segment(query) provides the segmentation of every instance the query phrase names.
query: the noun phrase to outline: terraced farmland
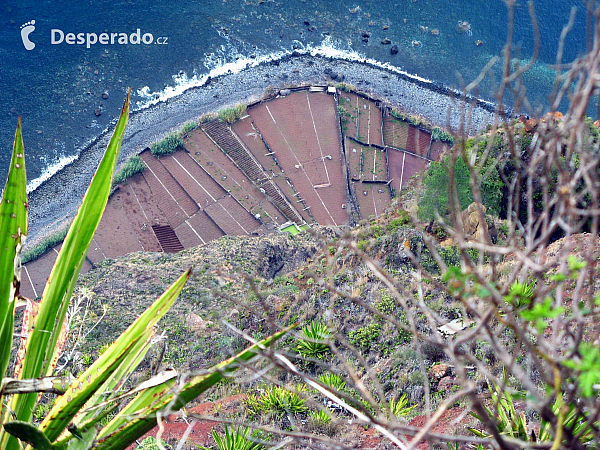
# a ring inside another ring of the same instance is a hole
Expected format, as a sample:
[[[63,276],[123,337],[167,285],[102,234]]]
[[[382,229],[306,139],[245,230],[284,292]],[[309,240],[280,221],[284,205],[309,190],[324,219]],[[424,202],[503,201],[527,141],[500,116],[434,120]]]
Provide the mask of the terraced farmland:
[[[449,145],[432,139],[430,133],[395,117],[378,101],[357,93],[340,92],[326,86],[283,90],[272,98],[249,106],[246,115],[232,125],[216,120],[202,124],[184,137],[184,147],[169,155],[154,156],[147,148],[140,155],[147,168],[118,187],[112,195],[83,267],[83,273],[102,260],[137,251],[173,252],[207,243],[224,235],[262,235],[279,232],[293,223],[301,226],[313,224],[341,226],[353,226],[352,220],[381,215],[394,193],[399,193],[411,176],[427,167],[428,162],[445,151]],[[61,245],[25,265],[21,294],[31,298],[39,298]]]

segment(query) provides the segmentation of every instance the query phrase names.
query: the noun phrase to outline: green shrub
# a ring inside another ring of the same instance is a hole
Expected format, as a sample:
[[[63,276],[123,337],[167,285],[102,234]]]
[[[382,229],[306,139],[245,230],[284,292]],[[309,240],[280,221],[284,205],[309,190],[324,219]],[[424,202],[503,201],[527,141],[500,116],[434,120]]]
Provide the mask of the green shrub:
[[[168,135],[162,140],[151,145],[151,151],[153,155],[158,156],[162,155],[171,154],[175,152],[179,148],[183,148],[184,144],[182,140],[178,134],[173,133]]]
[[[381,296],[380,300],[374,305],[376,309],[383,314],[388,315],[392,314],[397,308],[396,302],[387,289],[382,289],[378,292],[380,292]]]
[[[195,121],[191,121],[184,124],[184,126],[182,128],[180,133],[182,136],[187,134],[198,128],[199,124]]]
[[[241,103],[240,103],[232,107],[226,108],[219,111],[218,115],[219,121],[226,122],[231,124],[237,121],[247,110],[247,106]]]
[[[310,358],[322,358],[330,351],[328,343],[332,336],[332,334],[326,325],[316,320],[314,320],[302,328],[301,336],[298,340],[297,349],[302,356]]]
[[[410,216],[408,212],[404,210],[399,210],[399,216],[395,218],[391,219],[387,226],[388,231],[394,233],[401,227],[403,227],[410,223]]]
[[[113,182],[113,186],[124,183],[128,179],[134,175],[142,172],[146,169],[146,165],[140,157],[135,155],[129,158],[129,159],[121,169],[114,177]]]
[[[367,245],[368,245],[368,241],[364,239],[362,239],[357,242],[357,247],[362,251],[366,251]]]
[[[433,127],[432,132],[432,140],[437,140],[446,142],[452,144],[450,145],[454,145],[455,139],[453,135],[452,134],[445,131],[438,127]]]
[[[418,217],[420,221],[428,222],[435,219],[436,211],[443,217],[449,214],[450,203],[449,199],[450,191],[450,180],[449,167],[450,159],[447,155],[440,162],[432,161],[423,181],[423,195],[418,204]],[[486,207],[489,214],[499,215],[501,205],[503,184],[496,168],[492,167],[487,171],[486,166],[490,163],[486,162],[481,173],[486,175],[479,183],[483,203]],[[454,173],[454,183],[458,196],[460,210],[466,209],[473,201],[473,195],[471,185],[471,175],[466,163],[462,157],[458,157],[455,162]]]
[[[383,227],[380,225],[376,224],[371,226],[371,234],[376,238],[382,237],[385,234],[384,231]]]
[[[373,344],[378,341],[381,331],[381,325],[377,323],[372,323],[353,331],[349,332],[349,340],[351,344],[367,353]]]

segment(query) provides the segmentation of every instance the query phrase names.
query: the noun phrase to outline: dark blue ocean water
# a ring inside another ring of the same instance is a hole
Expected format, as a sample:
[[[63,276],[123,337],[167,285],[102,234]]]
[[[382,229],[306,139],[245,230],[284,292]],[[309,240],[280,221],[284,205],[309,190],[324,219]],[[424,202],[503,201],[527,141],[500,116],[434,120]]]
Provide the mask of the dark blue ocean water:
[[[134,88],[136,105],[141,106],[149,99],[143,93],[158,93],[175,84],[174,76],[183,74],[183,78],[203,75],[223,64],[251,56],[262,57],[298,46],[327,46],[362,55],[449,86],[458,87],[474,78],[492,56],[500,55],[506,39],[507,10],[503,1],[381,0],[324,1],[308,0],[174,0],[166,1],[146,0],[130,1],[0,0],[0,177],[5,176],[18,114],[22,116],[29,180],[38,178],[74,156],[117,115],[127,86]],[[559,36],[573,6],[578,8],[575,25],[566,42],[564,61],[571,61],[586,50],[586,27],[584,2],[577,0],[540,0],[535,4],[542,40],[540,60],[525,79],[530,100],[539,105],[546,104],[555,74],[552,68]],[[83,45],[51,44],[51,29],[59,29],[66,33],[133,33],[139,28],[141,33],[151,33],[154,38],[167,37],[168,45]],[[515,28],[515,56],[525,61],[532,56],[533,36],[526,2],[520,0],[516,7]],[[35,19],[35,30],[28,36],[37,46],[28,52],[22,44],[20,26]],[[490,77],[481,87],[478,95],[492,100],[493,81]],[[390,55],[389,47],[379,43],[386,37],[399,47],[398,55]],[[469,21],[471,30],[460,34],[456,28],[459,21]],[[361,41],[363,30],[371,33],[368,44]],[[102,108],[102,115],[97,117],[94,112]],[[431,34],[432,29],[439,29],[439,35]],[[106,90],[109,99],[101,98]],[[421,46],[411,45],[416,39]]]

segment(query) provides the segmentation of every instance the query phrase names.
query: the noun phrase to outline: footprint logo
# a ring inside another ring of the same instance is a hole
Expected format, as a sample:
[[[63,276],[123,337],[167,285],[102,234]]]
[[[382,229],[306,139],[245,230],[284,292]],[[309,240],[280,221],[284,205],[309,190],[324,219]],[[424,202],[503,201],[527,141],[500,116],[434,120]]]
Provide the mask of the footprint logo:
[[[27,22],[21,26],[21,36],[23,43],[24,47],[28,50],[32,50],[35,48],[35,44],[29,39],[29,35],[35,30],[35,20],[31,20],[30,22]]]

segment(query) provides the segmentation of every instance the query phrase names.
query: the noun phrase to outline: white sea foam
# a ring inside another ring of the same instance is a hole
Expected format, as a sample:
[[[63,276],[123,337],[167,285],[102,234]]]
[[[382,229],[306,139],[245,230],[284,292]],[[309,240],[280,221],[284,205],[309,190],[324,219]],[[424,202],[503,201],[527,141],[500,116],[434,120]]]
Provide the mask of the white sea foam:
[[[72,163],[78,159],[79,155],[72,155],[70,156],[60,155],[57,160],[46,167],[40,176],[28,182],[27,187],[27,193],[30,193],[38,187],[45,181],[52,177],[56,173],[64,167]]]
[[[247,68],[255,67],[261,64],[280,60],[294,52],[288,49],[281,49],[280,51],[262,54],[254,50],[255,58],[250,58],[239,53],[233,46],[227,45],[220,49],[219,54],[212,53],[205,55],[204,66],[208,69],[208,73],[200,74],[195,73],[191,78],[185,73],[173,76],[173,84],[158,92],[151,92],[148,86],[137,91],[138,96],[143,99],[136,104],[137,109],[142,109],[180,95],[189,88],[203,86],[209,78],[213,78],[228,74],[237,73]],[[369,58],[352,48],[352,41],[343,42],[327,36],[320,44],[303,44],[299,41],[295,41],[298,47],[295,52],[306,55],[318,56],[348,61],[368,64],[403,76],[416,81],[434,86],[435,84],[432,80],[407,72],[392,64]],[[478,99],[483,102],[494,106],[493,102],[484,99]],[[460,97],[460,92],[454,91]],[[231,62],[226,62],[227,58]]]
[[[228,40],[216,53],[205,54],[203,64],[207,71],[206,73],[194,73],[191,77],[184,73],[173,76],[173,83],[162,90],[157,92],[152,92],[148,86],[139,89],[136,94],[142,99],[136,103],[136,110],[140,110],[175,97],[189,89],[195,87],[203,86],[209,78],[214,78],[229,74],[237,73],[245,69],[257,66],[264,63],[280,60],[292,54],[292,50],[283,48],[279,51],[263,53],[256,49],[244,49],[249,54],[254,54],[253,58],[243,54]],[[295,52],[305,55],[310,55],[368,64],[395,73],[422,83],[434,85],[434,82],[426,78],[407,72],[392,64],[369,58],[352,48],[352,42],[335,40],[328,36],[319,44],[306,44],[296,41],[297,48]],[[61,156],[49,165],[39,177],[29,182],[26,191],[31,192],[65,166],[78,159],[78,155]],[[492,105],[494,104],[483,99],[478,100]]]

